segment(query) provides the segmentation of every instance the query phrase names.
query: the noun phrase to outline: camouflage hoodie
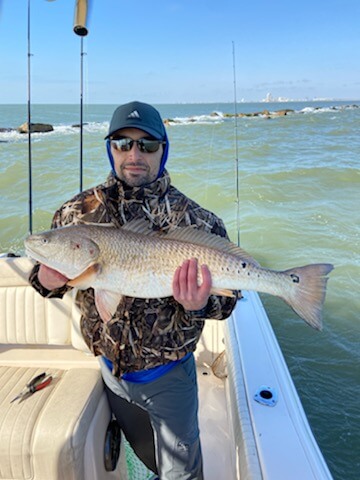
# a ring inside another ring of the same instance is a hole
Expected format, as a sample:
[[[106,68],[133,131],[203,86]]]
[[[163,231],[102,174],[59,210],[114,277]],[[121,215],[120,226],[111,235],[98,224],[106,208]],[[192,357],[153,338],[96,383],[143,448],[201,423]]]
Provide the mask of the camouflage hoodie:
[[[201,318],[193,312],[185,311],[183,307],[171,297],[159,299],[143,299],[124,297],[112,319],[106,325],[100,318],[94,303],[94,292],[91,288],[84,291],[78,291],[76,300],[81,312],[81,331],[86,343],[94,355],[104,355],[114,363],[113,375],[119,377],[124,373],[155,367],[180,358],[195,349],[203,328],[205,318],[224,319],[230,315],[235,305],[236,300],[223,297],[211,296],[205,309],[201,313]],[[195,225],[200,229],[222,236],[227,236],[223,222],[212,213],[202,208],[171,185],[170,178],[166,170],[163,175],[154,182],[146,186],[129,188],[110,174],[105,183],[82,192],[66,203],[55,213],[51,228],[72,224],[101,223],[112,223],[118,227],[135,218],[144,217],[150,221],[153,229],[167,230],[175,226]],[[30,282],[43,296],[61,298],[69,287],[48,291],[39,283],[37,275],[39,266],[36,264],[30,276]]]

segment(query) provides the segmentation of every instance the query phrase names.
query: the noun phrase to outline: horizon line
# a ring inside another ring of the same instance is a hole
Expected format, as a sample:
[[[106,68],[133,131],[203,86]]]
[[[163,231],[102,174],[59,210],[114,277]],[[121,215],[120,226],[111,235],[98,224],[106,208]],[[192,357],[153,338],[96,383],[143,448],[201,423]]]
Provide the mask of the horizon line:
[[[267,101],[265,100],[252,100],[236,101],[237,104],[257,103],[270,104],[286,103],[323,102],[345,102],[353,101],[360,102],[360,98],[315,98],[313,99],[287,99]],[[188,101],[166,102],[150,102],[155,105],[191,105],[214,104],[234,104],[234,101],[229,100],[217,101],[211,100],[213,101]],[[32,105],[79,105],[79,102],[33,102]],[[117,102],[111,103],[107,102],[89,102],[84,104],[84,106],[89,105],[109,105],[111,106],[120,104]],[[27,101],[23,102],[6,102],[0,103],[0,105],[22,105],[27,106]]]

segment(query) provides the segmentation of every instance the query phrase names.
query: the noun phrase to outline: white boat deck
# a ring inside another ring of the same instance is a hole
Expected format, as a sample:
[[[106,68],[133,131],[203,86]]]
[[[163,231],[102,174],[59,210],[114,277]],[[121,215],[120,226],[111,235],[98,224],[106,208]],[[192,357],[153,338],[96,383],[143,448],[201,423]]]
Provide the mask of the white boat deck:
[[[200,431],[202,446],[204,466],[204,476],[206,480],[232,479],[236,479],[233,459],[231,453],[234,448],[234,443],[232,437],[232,430],[229,422],[226,396],[225,381],[216,377],[212,372],[211,368],[199,366],[197,370],[198,375],[199,395],[199,415]]]

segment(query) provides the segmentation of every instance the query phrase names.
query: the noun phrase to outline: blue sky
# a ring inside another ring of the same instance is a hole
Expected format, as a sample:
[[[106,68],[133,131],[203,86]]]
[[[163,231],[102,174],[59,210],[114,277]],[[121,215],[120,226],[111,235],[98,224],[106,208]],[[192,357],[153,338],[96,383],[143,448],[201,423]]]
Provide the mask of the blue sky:
[[[92,0],[88,23],[89,34],[84,40],[84,100],[88,103],[117,103],[136,98],[153,103],[206,102],[233,101],[233,68],[232,41],[235,45],[236,59],[237,99],[247,101],[260,101],[268,94],[294,99],[332,98],[356,100],[360,98],[360,37],[359,32],[360,0],[157,0],[138,0],[134,2],[122,0]],[[80,68],[80,39],[72,32],[75,0],[31,0],[31,78],[33,103],[77,103],[79,98]],[[27,0],[0,0],[0,103],[27,103]]]

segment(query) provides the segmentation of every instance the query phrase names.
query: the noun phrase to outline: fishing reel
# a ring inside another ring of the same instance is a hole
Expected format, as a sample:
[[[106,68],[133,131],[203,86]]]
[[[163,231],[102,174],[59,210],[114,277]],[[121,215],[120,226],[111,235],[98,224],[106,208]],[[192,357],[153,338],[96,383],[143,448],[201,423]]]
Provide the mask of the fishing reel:
[[[115,470],[120,456],[121,442],[121,430],[117,422],[113,416],[108,425],[105,436],[104,449],[104,464],[106,472],[110,472]]]

